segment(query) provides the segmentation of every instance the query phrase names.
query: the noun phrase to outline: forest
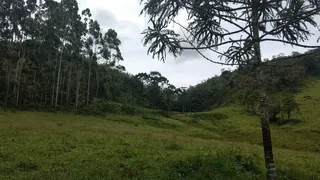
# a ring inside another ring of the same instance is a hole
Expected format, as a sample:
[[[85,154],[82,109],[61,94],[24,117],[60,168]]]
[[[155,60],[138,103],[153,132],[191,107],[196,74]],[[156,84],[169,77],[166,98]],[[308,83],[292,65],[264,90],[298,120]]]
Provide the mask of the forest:
[[[2,1],[1,39],[1,61],[0,72],[1,94],[1,103],[3,107],[22,109],[52,110],[56,109],[68,111],[75,111],[79,109],[86,109],[94,102],[99,103],[103,102],[106,106],[106,111],[112,111],[112,102],[121,103],[126,105],[157,109],[166,111],[193,112],[209,110],[213,107],[231,104],[243,104],[249,110],[254,110],[258,101],[258,96],[252,80],[249,68],[241,67],[232,72],[222,69],[222,74],[207,80],[195,86],[178,88],[171,84],[168,79],[157,72],[140,73],[136,75],[131,75],[125,71],[125,67],[120,64],[123,59],[120,49],[121,41],[113,29],[105,30],[101,29],[99,23],[93,19],[89,9],[79,11],[77,1],[73,0],[58,2],[49,0],[42,2],[38,6],[37,1],[18,1]],[[306,76],[316,74],[319,67],[318,50],[307,51],[305,56],[295,52],[288,56],[281,54],[270,60],[265,60],[264,64],[279,64],[280,67],[266,65],[268,77],[269,94],[277,94],[284,91],[291,91],[299,86],[299,84]],[[272,97],[276,105],[282,98]]]
[[[312,170],[304,172],[293,165],[296,159],[283,163],[286,156],[284,150],[307,159],[314,153],[318,153],[320,147],[315,139],[319,136],[318,122],[314,113],[319,110],[311,111],[307,101],[314,98],[313,107],[317,106],[318,100],[314,92],[308,85],[313,84],[316,88],[320,73],[320,47],[304,45],[310,49],[302,53],[295,51],[287,55],[283,54],[275,55],[270,59],[262,59],[255,35],[262,33],[259,43],[269,34],[279,39],[265,39],[299,46],[298,39],[305,41],[310,34],[305,25],[294,22],[290,16],[284,24],[271,25],[274,29],[268,32],[265,28],[255,24],[253,14],[260,15],[252,9],[251,14],[244,11],[246,18],[228,13],[255,6],[243,1],[230,2],[243,5],[233,9],[218,0],[221,7],[216,7],[196,1],[192,4],[179,0],[172,4],[165,0],[140,0],[145,3],[141,12],[150,15],[151,26],[145,32],[144,45],[149,45],[148,53],[158,56],[160,60],[165,61],[167,51],[175,56],[185,49],[191,49],[197,51],[206,59],[214,63],[237,66],[234,70],[221,69],[221,73],[196,85],[187,87],[177,87],[159,72],[155,71],[130,74],[121,63],[127,59],[121,53],[121,39],[114,29],[103,29],[93,15],[90,9],[79,9],[77,0],[0,0],[0,109],[0,136],[5,137],[1,142],[6,145],[0,151],[0,160],[7,160],[8,164],[0,164],[0,173],[9,174],[17,171],[6,169],[11,165],[22,171],[39,171],[41,165],[34,165],[28,161],[12,165],[17,159],[12,160],[6,152],[23,156],[10,147],[18,141],[14,133],[19,132],[17,136],[23,139],[24,130],[29,131],[39,128],[35,123],[39,120],[38,116],[44,119],[44,129],[57,136],[52,142],[59,147],[67,147],[57,150],[69,154],[80,145],[83,156],[86,152],[84,146],[93,144],[102,148],[112,149],[119,159],[113,160],[121,165],[116,167],[103,161],[115,170],[111,172],[113,178],[128,179],[143,177],[159,177],[163,172],[155,167],[160,164],[151,164],[152,171],[145,171],[150,160],[143,153],[150,153],[147,146],[155,150],[159,146],[165,149],[152,158],[152,162],[159,162],[168,175],[167,179],[196,178],[212,179],[206,176],[209,171],[205,166],[213,166],[220,170],[216,179],[225,179],[228,175],[228,170],[218,168],[229,165],[238,168],[230,170],[230,178],[248,179],[260,179],[265,176],[260,171],[261,165],[242,154],[238,156],[236,152],[215,154],[209,157],[213,163],[198,158],[183,163],[178,151],[183,151],[190,157],[196,154],[198,145],[210,154],[205,148],[213,145],[240,147],[234,141],[246,143],[245,147],[257,152],[257,148],[251,145],[261,145],[261,128],[256,124],[258,116],[261,112],[264,148],[270,145],[272,149],[269,121],[275,130],[276,137],[284,137],[275,141],[276,152],[281,155],[280,160],[283,164],[279,169],[280,179],[294,179],[294,172],[284,169],[292,167],[301,173],[296,177],[312,179],[320,174],[316,171],[318,159],[311,161],[312,165],[303,164],[304,169],[310,165]],[[196,18],[186,28],[190,36],[183,39],[173,31],[163,29],[178,13],[184,7]],[[207,15],[197,8],[207,8],[221,12],[213,15],[234,25],[228,18],[247,22],[248,26],[237,31],[231,32],[224,29],[206,29],[213,23]],[[307,6],[303,2],[291,0],[287,3],[298,10],[291,13],[285,5],[286,14],[316,26],[317,24],[313,19],[299,14],[299,9],[315,8],[316,12],[311,11],[311,16],[320,12],[320,2],[311,0]],[[198,49],[208,49],[215,52],[212,47],[231,43],[230,48],[222,55],[226,57],[226,63],[217,62],[204,56]],[[281,6],[274,1],[269,1],[270,9],[258,8],[264,24],[272,23],[280,19],[270,12]],[[30,134],[30,139],[21,142],[28,142],[29,156],[33,157],[31,144],[41,137],[50,139],[51,135],[37,130],[34,137]],[[246,31],[246,27],[251,30],[247,38],[237,40],[231,39],[223,41],[223,37]],[[5,113],[12,113],[10,117],[22,120],[19,116],[28,117],[24,123],[27,128],[21,131],[20,126],[9,121]],[[275,164],[271,161],[266,160],[267,179],[277,179],[267,163]],[[108,147],[101,147],[106,138],[100,131],[115,139]],[[284,125],[292,122],[305,123],[298,128]],[[67,177],[63,165],[59,165],[61,177]],[[77,135],[71,133],[64,135],[71,129],[61,129],[65,127],[76,129]],[[166,163],[173,163],[174,173],[166,168]],[[295,138],[301,140],[300,144],[288,144],[287,141],[295,141]],[[60,140],[55,130],[68,140]],[[197,172],[195,176],[187,173],[191,169]],[[310,119],[314,121],[314,127],[307,123]],[[268,114],[267,121],[263,121],[263,114]],[[99,178],[102,170],[94,175]],[[131,159],[140,159],[142,163],[134,161]],[[91,177],[86,174],[76,177]],[[211,142],[212,138],[222,142]],[[40,113],[54,113],[47,116]],[[122,157],[128,164],[122,164]],[[76,117],[80,124],[73,122]],[[190,43],[185,48],[182,43]],[[72,161],[78,169],[77,161]],[[197,140],[192,138],[200,138],[204,143]],[[51,122],[57,123],[51,128]],[[113,126],[118,132],[112,132]],[[47,165],[47,161],[38,160]],[[84,164],[91,160],[82,160]],[[258,76],[263,73],[263,80]],[[164,156],[171,156],[166,161]],[[302,142],[303,138],[311,140]],[[142,139],[149,143],[137,141]],[[119,150],[118,146],[127,148]],[[129,148],[134,145],[135,151]],[[48,144],[45,148],[51,149]]]

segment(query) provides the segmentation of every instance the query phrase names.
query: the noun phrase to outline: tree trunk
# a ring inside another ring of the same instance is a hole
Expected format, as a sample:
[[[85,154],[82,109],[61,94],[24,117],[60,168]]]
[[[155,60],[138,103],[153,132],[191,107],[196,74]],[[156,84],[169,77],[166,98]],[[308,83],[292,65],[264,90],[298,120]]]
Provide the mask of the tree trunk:
[[[63,48],[62,48],[59,62],[58,73],[56,87],[55,103],[55,108],[57,107],[58,103],[59,86],[60,82],[61,67],[62,62],[63,52]]]
[[[252,15],[252,26],[253,33],[254,51],[256,60],[254,64],[258,66],[256,73],[256,78],[258,86],[259,96],[260,107],[261,121],[262,132],[264,152],[265,164],[267,172],[266,171],[267,179],[270,180],[276,180],[277,178],[276,170],[275,165],[273,154],[272,145],[271,135],[269,121],[268,106],[267,97],[265,87],[265,76],[263,70],[261,66],[261,62],[262,62],[260,45],[259,34],[259,25],[258,18],[259,14],[258,9],[260,2],[260,0],[254,0],[253,2]]]
[[[72,62],[71,62],[68,75],[67,90],[66,100],[66,104],[69,105],[70,94],[71,80],[72,68],[72,64],[73,66]]]
[[[10,93],[11,76],[12,66],[12,62],[10,57],[9,57],[7,66],[6,81],[6,90],[5,103],[5,107],[7,107],[9,97]]]
[[[63,77],[63,73],[61,76],[62,79],[60,85],[61,92],[60,93],[60,104],[63,105],[63,93],[65,78]]]
[[[99,88],[99,75],[97,70],[96,75],[97,80],[96,93],[96,98],[98,98]]]
[[[53,106],[54,100],[55,85],[56,81],[56,75],[57,65],[57,61],[56,59],[55,69],[53,73],[53,82],[52,86],[51,99],[51,106]],[[51,56],[50,57],[51,59]]]
[[[75,102],[76,100],[75,104],[76,110],[78,107],[79,93],[80,89],[81,77],[82,68],[84,63],[84,59],[82,57],[82,61],[77,73],[77,77],[76,90],[76,98]]]
[[[16,66],[16,70],[14,80],[14,87],[13,92],[16,96],[16,94],[18,83],[18,74],[20,62],[20,59],[18,59]]]
[[[17,79],[16,86],[17,86],[16,93],[16,98],[15,107],[17,108],[19,104],[20,87],[21,77],[21,69],[20,64],[21,62],[19,58],[17,66],[16,79],[17,77],[16,81]]]
[[[91,76],[91,71],[92,61],[90,57],[89,62],[89,72],[88,79],[87,94],[87,101],[86,99],[87,106],[89,104],[90,90]]]
[[[32,92],[32,103],[34,104],[35,101],[34,98],[36,95],[36,90],[34,86],[35,86],[36,82],[36,78],[37,70],[35,70],[33,79]],[[42,97],[41,95],[41,99],[42,101]],[[41,94],[43,94],[42,92]],[[41,67],[40,68],[41,70]]]
[[[18,90],[19,86],[18,78],[20,69],[20,63],[21,59],[19,58],[16,65],[16,69],[14,81],[15,81],[13,93],[14,93],[16,98],[15,107],[17,107],[17,103],[19,94]]]
[[[76,100],[75,104],[76,110],[78,108],[78,104],[79,94],[80,85],[80,81],[81,77],[80,79],[81,74],[79,70],[77,73],[77,77],[76,92],[76,98],[75,102]]]

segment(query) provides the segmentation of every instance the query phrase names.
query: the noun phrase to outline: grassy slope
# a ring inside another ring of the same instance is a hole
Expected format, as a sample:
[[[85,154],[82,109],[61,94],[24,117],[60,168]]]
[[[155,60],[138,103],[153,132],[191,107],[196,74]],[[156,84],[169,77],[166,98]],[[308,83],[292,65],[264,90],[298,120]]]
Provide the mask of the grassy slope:
[[[236,166],[248,167],[248,160],[241,161],[239,166],[237,155],[232,159],[234,153],[239,153],[244,157],[252,157],[259,170],[263,170],[263,151],[261,145],[261,130],[258,116],[250,116],[242,112],[240,107],[228,107],[200,114],[198,119],[187,117],[163,118],[147,113],[143,116],[110,115],[104,118],[94,117],[76,116],[69,114],[59,114],[36,112],[20,112],[12,113],[0,112],[0,179],[99,179],[103,177],[109,179],[124,179],[128,178],[151,179],[202,179],[206,178],[227,179],[262,179],[264,173],[260,171],[232,169]],[[320,124],[319,120],[320,98],[320,81],[314,81],[297,96],[297,100],[301,104],[300,113],[294,114],[295,121],[291,121],[281,126],[272,125],[272,131],[276,162],[282,179],[320,179]],[[227,154],[217,155],[216,152],[220,150],[224,151],[229,148],[237,149],[238,151]],[[218,120],[214,118],[217,113],[228,117]]]

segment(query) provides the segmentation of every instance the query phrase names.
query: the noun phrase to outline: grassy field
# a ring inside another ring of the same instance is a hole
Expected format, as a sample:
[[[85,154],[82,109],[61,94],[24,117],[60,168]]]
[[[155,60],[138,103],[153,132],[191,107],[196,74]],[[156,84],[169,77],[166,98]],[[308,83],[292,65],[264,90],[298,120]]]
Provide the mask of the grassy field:
[[[263,150],[261,146],[261,133],[259,117],[255,115],[247,115],[240,107],[226,107],[203,113],[187,116],[166,118],[149,112],[137,116],[117,115],[109,115],[103,118],[90,116],[76,116],[71,114],[34,112],[0,112],[0,179],[238,179],[264,179],[265,175],[263,159]],[[296,97],[300,105],[300,112],[293,115],[293,120],[271,125],[276,163],[280,179],[291,179],[315,180],[320,179],[320,97],[319,91],[320,81],[314,81]]]

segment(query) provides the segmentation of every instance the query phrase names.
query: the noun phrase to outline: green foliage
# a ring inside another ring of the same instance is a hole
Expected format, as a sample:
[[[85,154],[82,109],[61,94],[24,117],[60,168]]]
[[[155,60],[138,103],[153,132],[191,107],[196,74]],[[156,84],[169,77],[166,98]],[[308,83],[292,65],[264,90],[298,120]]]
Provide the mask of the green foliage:
[[[122,111],[122,107],[119,106],[121,105],[114,103],[109,103],[106,101],[102,99],[94,99],[90,105],[88,106],[80,107],[77,111],[77,113],[81,114],[92,115],[97,115],[104,116],[108,113],[116,114],[121,112]]]
[[[254,71],[249,67],[244,67],[231,71],[223,70],[220,76],[213,77],[195,86],[193,86],[183,91],[179,96],[175,106],[175,110],[183,112],[186,111],[193,112],[211,110],[212,108],[219,107],[226,105],[237,104],[241,105],[249,112],[254,114],[257,112],[258,98],[257,84],[254,78],[255,76]],[[282,98],[276,95],[287,91],[290,95],[299,92],[299,88],[303,87],[305,79],[312,76],[317,72],[320,72],[318,66],[315,66],[313,70],[309,70],[308,66],[319,61],[319,51],[310,51],[305,53],[302,57],[293,56],[281,57],[277,57],[269,61],[263,62],[267,64],[264,68],[266,79],[266,83],[267,91],[270,96],[276,96],[271,104],[275,109],[274,113],[279,114],[277,109]],[[273,114],[270,110],[269,114]]]
[[[281,110],[281,106],[280,103],[276,103],[278,102],[274,103],[270,103],[269,106],[269,110],[270,122],[275,122],[277,121],[277,117],[276,117],[279,113],[280,115]]]
[[[121,107],[121,112],[126,113],[124,114],[134,115],[136,112],[136,108],[135,107],[130,105],[122,104]]]
[[[281,108],[284,113],[286,113],[288,121],[290,119],[291,115],[291,113],[295,110],[299,110],[299,106],[297,102],[295,101],[294,96],[290,94],[286,94],[282,99],[282,106]]]

